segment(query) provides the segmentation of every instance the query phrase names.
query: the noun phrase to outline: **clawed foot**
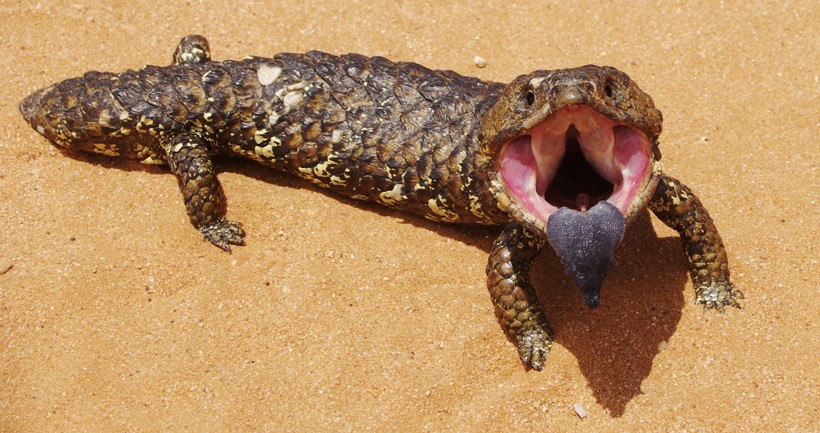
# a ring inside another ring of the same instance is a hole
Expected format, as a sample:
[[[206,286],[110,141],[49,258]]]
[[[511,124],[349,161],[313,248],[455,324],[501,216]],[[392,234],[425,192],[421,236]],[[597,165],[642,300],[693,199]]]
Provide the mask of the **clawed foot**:
[[[244,237],[245,233],[240,223],[223,219],[221,219],[199,229],[199,230],[208,241],[227,252],[231,252],[230,245],[245,245]]]
[[[538,371],[542,370],[549,353],[553,338],[552,331],[548,328],[532,327],[519,333],[515,338],[521,360],[529,366]]]
[[[737,308],[742,308],[737,300],[745,298],[741,291],[734,289],[732,282],[727,281],[723,282],[714,282],[708,285],[704,285],[699,287],[696,292],[696,303],[703,304],[705,309],[716,309],[722,313],[725,307],[729,306]]]

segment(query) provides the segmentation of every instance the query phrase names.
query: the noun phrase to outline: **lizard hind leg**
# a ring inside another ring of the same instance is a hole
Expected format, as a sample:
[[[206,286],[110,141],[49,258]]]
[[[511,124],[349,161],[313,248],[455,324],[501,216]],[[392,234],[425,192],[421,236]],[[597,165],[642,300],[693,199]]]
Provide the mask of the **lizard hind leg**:
[[[200,35],[193,34],[182,38],[177,47],[173,55],[173,65],[191,65],[209,62],[211,59],[209,44],[206,38]]]

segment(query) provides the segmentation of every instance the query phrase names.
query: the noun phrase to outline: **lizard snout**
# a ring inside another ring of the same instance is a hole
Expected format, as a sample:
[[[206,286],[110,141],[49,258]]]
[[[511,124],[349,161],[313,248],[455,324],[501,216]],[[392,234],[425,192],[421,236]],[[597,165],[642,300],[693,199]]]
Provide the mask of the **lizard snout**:
[[[554,89],[557,93],[555,100],[556,108],[572,105],[576,105],[584,103],[584,94],[578,86],[573,85],[569,86],[563,85],[559,85]]]

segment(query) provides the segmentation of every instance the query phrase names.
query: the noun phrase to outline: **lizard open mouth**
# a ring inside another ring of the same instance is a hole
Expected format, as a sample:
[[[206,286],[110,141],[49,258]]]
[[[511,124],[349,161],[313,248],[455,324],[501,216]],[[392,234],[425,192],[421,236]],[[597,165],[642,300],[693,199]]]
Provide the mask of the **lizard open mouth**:
[[[612,120],[586,105],[572,105],[563,107],[541,123],[508,142],[501,148],[499,170],[504,183],[516,202],[527,211],[546,224],[550,216],[562,206],[583,212],[603,200],[610,202],[625,215],[643,182],[651,170],[651,144],[643,133],[629,126]]]

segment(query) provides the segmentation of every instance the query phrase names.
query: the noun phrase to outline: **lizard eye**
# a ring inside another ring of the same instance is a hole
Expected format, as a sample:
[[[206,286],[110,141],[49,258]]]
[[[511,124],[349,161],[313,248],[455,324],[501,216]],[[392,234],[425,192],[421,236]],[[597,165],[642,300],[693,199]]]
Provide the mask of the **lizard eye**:
[[[533,105],[535,101],[535,95],[533,91],[529,90],[527,91],[526,91],[524,95],[524,99],[527,105]]]
[[[535,102],[536,97],[534,92],[530,89],[523,91],[519,96],[519,98],[515,104],[515,111],[521,113],[526,113],[530,111]]]
[[[604,86],[604,92],[607,97],[611,99],[613,97],[614,93],[613,87],[612,84],[608,83]]]

